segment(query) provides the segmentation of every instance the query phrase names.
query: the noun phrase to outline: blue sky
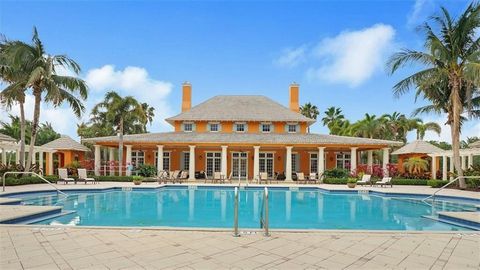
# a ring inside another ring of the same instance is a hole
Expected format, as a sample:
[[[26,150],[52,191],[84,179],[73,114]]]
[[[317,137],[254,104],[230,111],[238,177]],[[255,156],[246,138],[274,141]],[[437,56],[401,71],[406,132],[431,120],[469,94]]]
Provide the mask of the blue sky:
[[[312,102],[323,112],[330,106],[340,106],[348,119],[355,120],[362,118],[366,112],[377,115],[398,111],[409,115],[422,101],[414,103],[413,92],[397,99],[392,94],[392,86],[403,76],[413,72],[414,67],[389,77],[385,69],[385,61],[394,51],[404,47],[421,49],[422,37],[414,28],[443,5],[456,15],[468,5],[468,1],[447,1],[419,0],[414,1],[333,1],[283,2],[263,1],[233,2],[211,1],[207,2],[101,1],[97,2],[87,1],[4,1],[0,2],[0,32],[10,39],[30,40],[33,25],[37,27],[49,53],[54,54],[67,54],[81,64],[83,77],[90,85],[88,108],[100,100],[107,90],[114,89],[125,95],[132,95],[155,106],[157,117],[150,131],[167,131],[172,129],[161,119],[179,113],[182,81],[190,81],[193,86],[193,103],[197,104],[215,95],[224,94],[259,94],[267,96],[288,106],[288,85],[294,81],[300,84],[300,103]],[[51,122],[60,132],[76,137],[76,119],[67,107],[55,108],[45,106],[42,111],[42,120]],[[480,124],[471,120],[465,127],[463,136],[480,136]],[[445,127],[441,137],[429,133],[427,139],[449,140],[449,129]],[[443,123],[444,115],[425,115],[424,120]],[[328,133],[327,129],[318,123],[312,127],[313,132]],[[7,116],[7,112],[2,111],[1,120]]]

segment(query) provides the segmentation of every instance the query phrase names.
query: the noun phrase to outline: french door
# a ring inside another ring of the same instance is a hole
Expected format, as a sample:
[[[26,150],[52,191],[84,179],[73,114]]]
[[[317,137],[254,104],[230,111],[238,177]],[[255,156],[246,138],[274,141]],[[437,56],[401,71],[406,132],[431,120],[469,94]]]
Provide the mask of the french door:
[[[232,178],[237,180],[240,176],[240,179],[247,179],[248,173],[247,175],[248,167],[248,153],[246,152],[232,152]]]
[[[274,153],[270,152],[262,152],[260,153],[259,154],[259,171],[261,172],[265,172],[267,173],[269,178],[273,177],[274,173]]]
[[[220,172],[221,170],[221,152],[207,152],[206,155],[206,173],[208,177],[212,177],[215,171],[216,172]]]

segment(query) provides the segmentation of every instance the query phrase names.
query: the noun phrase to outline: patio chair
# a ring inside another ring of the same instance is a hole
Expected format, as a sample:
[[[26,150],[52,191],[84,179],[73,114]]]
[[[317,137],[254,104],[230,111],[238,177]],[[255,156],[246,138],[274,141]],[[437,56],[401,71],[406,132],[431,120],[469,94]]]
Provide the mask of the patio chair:
[[[218,182],[221,183],[225,183],[225,181],[224,176],[220,173],[222,172],[214,172],[213,177],[213,181],[214,183]]]
[[[296,180],[300,185],[303,181],[303,183],[306,183],[306,180],[303,172],[299,172],[299,174],[297,171],[296,176],[297,176],[297,180]]]
[[[266,172],[261,172],[259,173],[258,184],[262,184],[260,183],[264,182],[267,184],[268,184],[268,173]]]
[[[311,173],[309,174],[308,183],[312,183],[314,184],[320,181],[319,180],[318,178],[317,180],[317,173]]]
[[[163,170],[159,172],[157,176],[158,183],[161,184],[164,182],[167,183],[168,177],[168,172]]]
[[[356,182],[357,184],[362,185],[369,184],[373,183],[371,181],[371,175],[365,174],[362,177],[362,179]]]
[[[176,171],[170,172],[169,179],[171,181],[173,182],[171,183],[175,183],[179,176],[180,172],[179,170],[174,170]]]
[[[375,183],[377,185],[379,185],[383,187],[385,184],[385,186],[387,185],[391,185],[389,186],[393,187],[392,180],[392,178],[390,177],[383,177],[382,180]]]
[[[81,168],[77,169],[78,175],[78,180],[76,181],[84,181],[85,184],[87,184],[87,182],[93,182],[91,183],[95,184],[97,183],[95,179],[87,176],[87,172],[86,169],[83,168],[79,169]]]
[[[63,181],[65,185],[66,184],[69,182],[73,182],[76,183],[75,179],[68,177],[68,170],[65,168],[59,168],[58,171],[59,176],[59,180],[56,182]]]
[[[177,176],[177,177],[178,178],[174,179],[180,183],[182,183],[188,180],[188,172],[186,171],[181,171]]]
[[[226,179],[226,182],[227,180],[230,184],[232,182],[233,172],[230,172],[230,173]]]

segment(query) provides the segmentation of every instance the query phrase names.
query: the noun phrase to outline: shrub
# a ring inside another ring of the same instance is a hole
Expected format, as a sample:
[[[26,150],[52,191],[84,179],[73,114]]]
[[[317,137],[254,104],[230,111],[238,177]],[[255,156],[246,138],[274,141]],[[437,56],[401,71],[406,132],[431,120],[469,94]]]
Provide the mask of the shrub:
[[[392,184],[395,185],[427,185],[427,180],[425,179],[407,179],[402,178],[398,179],[392,179]]]
[[[436,180],[432,179],[427,181],[427,185],[434,188],[439,188],[445,185],[450,181],[446,180]]]
[[[328,184],[347,184],[347,178],[325,178],[323,181],[323,183]]]
[[[345,169],[337,168],[333,168],[335,169],[326,170],[324,173],[325,177],[328,178],[345,178],[349,176],[349,170]]]
[[[130,182],[133,180],[133,176],[95,176],[95,179],[98,181],[104,181],[121,182]]]
[[[155,175],[156,175],[157,171],[155,166],[146,164],[144,164],[139,167],[137,171],[140,176],[147,177],[151,177]]]
[[[31,184],[45,184],[45,182],[41,179],[37,177],[31,176],[26,176],[20,178],[14,177],[10,177],[5,179],[5,185],[8,186],[24,185]],[[43,176],[45,179],[52,183],[56,183],[59,177],[55,176]],[[3,184],[3,182],[0,182],[1,183]]]

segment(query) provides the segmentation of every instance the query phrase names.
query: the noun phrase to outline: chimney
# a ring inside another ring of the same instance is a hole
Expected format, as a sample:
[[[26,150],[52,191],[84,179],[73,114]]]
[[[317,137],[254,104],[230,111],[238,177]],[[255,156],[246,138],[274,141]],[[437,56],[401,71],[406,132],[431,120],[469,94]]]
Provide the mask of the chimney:
[[[290,110],[298,113],[299,111],[299,86],[297,83],[293,82],[294,83],[290,84],[289,90],[290,96],[290,101],[289,106]]]
[[[182,85],[182,112],[185,112],[190,110],[191,108],[191,93],[192,87],[190,83],[188,82],[184,82]]]

